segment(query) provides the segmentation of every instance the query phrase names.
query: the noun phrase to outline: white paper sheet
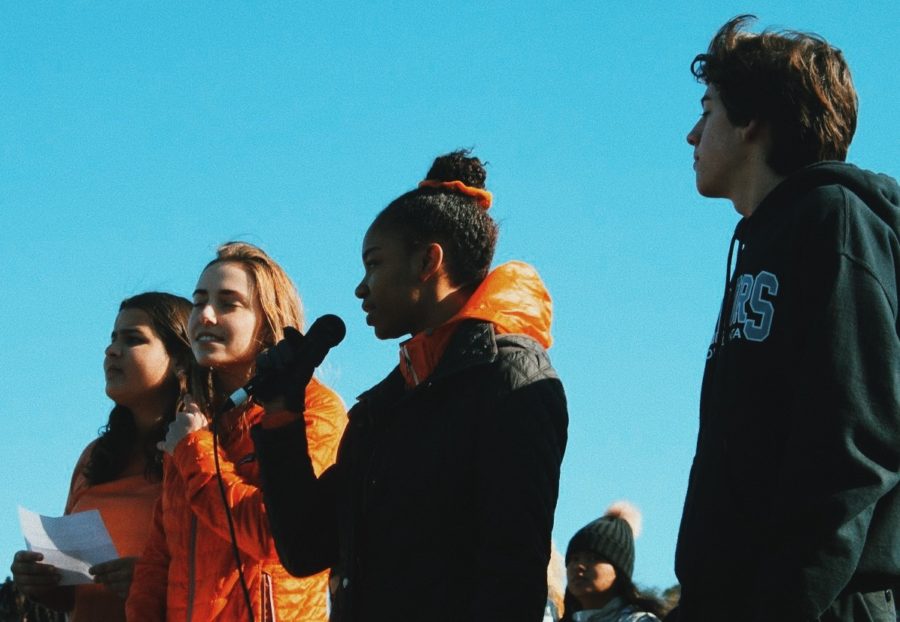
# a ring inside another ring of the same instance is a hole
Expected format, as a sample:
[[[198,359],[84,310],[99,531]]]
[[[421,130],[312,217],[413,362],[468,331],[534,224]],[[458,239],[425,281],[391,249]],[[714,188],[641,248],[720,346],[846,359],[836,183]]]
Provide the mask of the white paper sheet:
[[[43,562],[54,566],[59,569],[62,578],[59,585],[72,585],[92,583],[94,579],[87,571],[92,565],[118,558],[118,554],[99,512],[94,510],[58,517],[43,516],[19,506],[18,510],[21,527],[28,551],[43,553]]]

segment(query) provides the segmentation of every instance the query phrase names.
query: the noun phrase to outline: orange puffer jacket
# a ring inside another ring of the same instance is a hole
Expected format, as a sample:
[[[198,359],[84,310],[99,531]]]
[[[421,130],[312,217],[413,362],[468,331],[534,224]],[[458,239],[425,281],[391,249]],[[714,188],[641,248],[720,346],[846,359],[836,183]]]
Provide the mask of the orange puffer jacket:
[[[233,552],[225,510],[215,471],[212,433],[206,429],[191,433],[177,445],[171,459],[167,454],[162,497],[156,506],[149,542],[137,565],[126,606],[127,619],[132,622],[166,621],[205,622],[216,620],[238,622],[249,619]],[[235,427],[219,445],[219,462],[234,525],[255,620],[262,622],[281,621],[326,621],[327,572],[303,579],[290,576],[278,562],[259,485],[258,467],[248,428],[261,420],[262,408],[252,404],[225,414],[223,420]],[[332,464],[347,420],[344,405],[334,392],[313,379],[307,389],[304,416],[313,464],[317,474]]]

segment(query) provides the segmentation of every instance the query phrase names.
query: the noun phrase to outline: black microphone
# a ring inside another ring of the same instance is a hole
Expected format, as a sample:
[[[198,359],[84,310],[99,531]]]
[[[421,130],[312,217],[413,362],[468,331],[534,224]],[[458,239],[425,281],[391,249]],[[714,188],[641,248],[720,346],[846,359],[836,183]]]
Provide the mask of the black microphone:
[[[299,343],[291,343],[286,339],[260,354],[257,361],[266,356],[272,356],[272,350],[276,350],[275,355],[280,359],[282,368],[291,367],[312,370],[320,365],[331,348],[339,344],[346,335],[346,325],[337,315],[327,314],[315,320]],[[271,375],[265,371],[257,372],[245,385],[234,392],[224,403],[221,412],[225,412],[243,404],[265,383],[271,379]]]

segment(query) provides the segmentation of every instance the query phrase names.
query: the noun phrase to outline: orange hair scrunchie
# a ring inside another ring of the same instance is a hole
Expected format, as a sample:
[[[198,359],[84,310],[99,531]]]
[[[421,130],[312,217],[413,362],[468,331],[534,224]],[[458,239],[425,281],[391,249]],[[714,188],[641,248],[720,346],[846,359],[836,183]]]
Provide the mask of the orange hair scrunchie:
[[[419,188],[425,187],[434,188],[445,189],[475,198],[478,205],[485,210],[489,209],[492,204],[493,197],[491,192],[481,189],[469,186],[460,181],[444,181],[427,179],[422,181],[418,185]]]

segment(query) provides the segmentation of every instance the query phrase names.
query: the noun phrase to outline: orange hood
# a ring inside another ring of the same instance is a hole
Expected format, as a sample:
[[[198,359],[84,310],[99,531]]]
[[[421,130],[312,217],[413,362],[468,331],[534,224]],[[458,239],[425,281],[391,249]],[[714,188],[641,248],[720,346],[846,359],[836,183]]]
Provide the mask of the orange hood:
[[[513,333],[526,335],[536,340],[546,349],[552,345],[550,330],[552,315],[552,300],[536,269],[524,262],[512,261],[497,267],[486,277],[459,312],[443,325],[433,330],[420,333],[400,345],[400,370],[408,386],[413,387],[429,376],[435,368],[460,321],[466,319],[475,319],[491,322],[499,334]]]
[[[491,272],[476,290],[458,314],[450,322],[471,318],[492,322],[500,333],[513,333],[524,334],[536,340],[546,349],[553,345],[550,331],[552,316],[552,303],[549,293],[537,272],[532,266],[523,262],[511,261],[498,267]]]

